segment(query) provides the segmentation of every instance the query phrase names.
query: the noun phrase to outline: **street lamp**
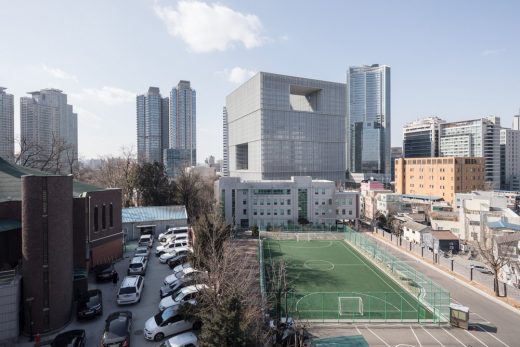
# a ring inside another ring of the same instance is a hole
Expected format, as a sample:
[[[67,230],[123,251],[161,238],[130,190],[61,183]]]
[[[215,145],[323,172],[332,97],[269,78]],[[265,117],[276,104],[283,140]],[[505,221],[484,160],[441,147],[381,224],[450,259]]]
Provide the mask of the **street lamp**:
[[[28,341],[34,341],[34,333],[33,326],[34,324],[32,314],[32,304],[34,300],[34,297],[28,297],[30,298],[26,298],[27,308],[28,308],[29,322],[29,326],[30,340]]]

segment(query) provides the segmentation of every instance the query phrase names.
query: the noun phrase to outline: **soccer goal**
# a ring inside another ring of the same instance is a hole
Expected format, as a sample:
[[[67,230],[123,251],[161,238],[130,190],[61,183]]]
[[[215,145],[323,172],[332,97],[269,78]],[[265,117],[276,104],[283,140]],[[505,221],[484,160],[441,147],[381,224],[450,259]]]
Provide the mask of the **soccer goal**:
[[[338,297],[339,305],[338,303],[339,309],[339,315],[351,315],[355,314],[363,316],[363,301],[361,297]]]

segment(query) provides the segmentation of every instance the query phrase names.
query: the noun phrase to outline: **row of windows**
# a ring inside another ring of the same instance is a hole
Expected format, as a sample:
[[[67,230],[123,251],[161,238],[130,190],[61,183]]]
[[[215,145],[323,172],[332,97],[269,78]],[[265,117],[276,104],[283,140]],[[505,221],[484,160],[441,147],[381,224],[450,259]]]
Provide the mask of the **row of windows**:
[[[342,209],[341,211],[341,215],[344,215],[342,216],[346,215],[346,209]],[[340,215],[340,214],[339,211],[340,213],[339,209],[336,209],[336,215]],[[349,210],[348,213],[349,216],[352,216],[352,210]]]
[[[253,205],[264,205],[264,201],[265,203],[265,205],[275,205],[275,206],[279,204],[280,205],[285,205],[283,204],[291,205],[291,199],[276,199],[270,200],[272,199],[266,199],[265,201],[262,199],[258,200],[254,199],[253,201]],[[246,202],[244,199],[244,204],[246,204]]]
[[[101,229],[104,230],[107,228],[107,219],[106,206],[104,203],[101,208]],[[100,230],[99,225],[99,209],[97,205],[94,208],[94,231],[97,232]],[[110,229],[114,226],[113,211],[113,207],[112,203],[110,203],[109,207],[108,220]]]
[[[265,211],[265,215],[270,216],[271,214],[275,216],[280,215],[282,216],[285,215],[285,210],[283,209],[272,209],[274,210],[269,210]],[[263,216],[264,214],[264,210],[262,209],[258,211],[259,210],[254,209],[253,211],[253,215],[259,215]],[[291,215],[291,210],[287,208],[286,213],[287,215]],[[246,210],[244,210],[244,214],[246,214]]]

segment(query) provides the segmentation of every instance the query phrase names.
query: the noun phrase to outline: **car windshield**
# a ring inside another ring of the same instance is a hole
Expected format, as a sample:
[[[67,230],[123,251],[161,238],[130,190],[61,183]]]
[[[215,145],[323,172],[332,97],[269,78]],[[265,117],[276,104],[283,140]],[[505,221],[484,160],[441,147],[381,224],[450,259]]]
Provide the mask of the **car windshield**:
[[[184,277],[184,273],[181,271],[180,271],[176,273],[175,276],[177,279],[183,278]]]
[[[135,287],[124,287],[120,289],[119,294],[132,294],[136,292],[136,291]]]
[[[89,308],[91,308],[100,304],[100,298],[98,294],[96,293],[94,294],[92,294],[92,296],[84,298],[83,304],[82,306]]]
[[[109,326],[107,327],[106,332],[105,338],[110,339],[126,336],[127,330],[126,326],[127,322],[125,317],[119,317],[109,322]]]
[[[158,326],[160,326],[163,322],[171,317],[176,313],[174,311],[171,307],[164,310],[164,311],[154,316],[155,321]]]
[[[182,289],[180,290],[175,293],[174,292],[175,298],[173,300],[176,302],[180,302],[184,296],[183,292],[182,294]],[[176,294],[178,295],[175,295]],[[172,296],[173,298],[173,295]]]
[[[134,269],[137,268],[141,268],[142,266],[142,264],[138,263],[133,263],[132,265],[131,263],[129,267]]]

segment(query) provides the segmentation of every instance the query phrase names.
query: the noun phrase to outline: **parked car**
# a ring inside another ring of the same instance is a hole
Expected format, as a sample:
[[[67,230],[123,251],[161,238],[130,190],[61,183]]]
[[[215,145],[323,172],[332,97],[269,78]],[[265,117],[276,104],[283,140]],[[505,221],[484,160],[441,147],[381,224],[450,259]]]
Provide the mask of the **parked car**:
[[[160,242],[164,242],[164,240],[168,237],[172,235],[181,234],[188,234],[188,227],[172,227],[174,228],[169,228],[166,232],[162,233],[160,233],[158,238]]]
[[[173,337],[164,342],[159,346],[161,347],[199,347],[198,339],[197,335],[192,332],[187,332],[180,334]]]
[[[484,266],[475,264],[472,264],[470,267],[477,271],[482,273],[485,274],[493,274],[492,270]]]
[[[139,240],[138,242],[138,246],[143,246],[152,247],[154,239],[153,240],[153,235],[149,234],[143,234],[145,235],[141,235]]]
[[[142,275],[144,276],[146,272],[148,262],[148,258],[140,256],[141,257],[134,257],[131,261],[128,268],[127,273],[129,275]]]
[[[191,276],[184,276],[184,277],[172,283],[172,284],[161,287],[160,292],[160,297],[161,299],[184,287],[195,284],[195,279]]]
[[[170,252],[175,248],[186,246],[188,245],[187,241],[172,241],[172,242],[162,245],[156,247],[155,255],[158,256],[162,255],[162,254]]]
[[[175,268],[176,266],[184,263],[188,261],[188,252],[187,252],[183,254],[182,253],[178,253],[175,257],[169,260],[168,259],[168,264],[171,269]]]
[[[175,272],[181,271],[183,270],[190,267],[194,267],[188,262],[187,263],[181,264],[177,266],[172,270]]]
[[[86,335],[85,330],[80,329],[76,330],[72,330],[61,333],[56,336],[51,343],[51,347],[84,347],[86,343]]]
[[[79,299],[77,307],[77,315],[78,319],[93,317],[99,315],[103,314],[102,292],[98,289],[89,290],[89,291]]]
[[[102,347],[130,347],[130,342],[132,330],[132,313],[129,311],[118,311],[110,314],[107,318],[105,322],[105,326],[101,342]]]
[[[191,268],[187,268],[182,271],[172,273],[172,274],[165,277],[164,282],[165,285],[169,285],[174,282],[181,278],[183,278],[185,275],[190,273],[196,271],[195,269]]]
[[[142,292],[144,285],[144,281],[142,276],[138,275],[132,275],[124,278],[122,282],[119,290],[117,296],[117,302],[119,305],[130,304],[135,303],[140,301]]]
[[[161,243],[164,244],[169,243],[175,241],[180,241],[182,240],[187,242],[189,241],[189,237],[187,233],[182,233],[184,234],[176,234],[170,235],[162,239]]]
[[[114,264],[105,264],[101,265],[95,266],[93,270],[94,270],[96,281],[99,282],[112,280],[116,275],[117,277],[117,273],[114,267]]]
[[[141,246],[136,248],[134,253],[134,257],[141,256],[146,257],[148,258],[150,254],[150,250],[148,247],[144,246]]]
[[[162,254],[159,259],[161,263],[165,264],[170,260],[177,256],[178,255],[187,254],[190,250],[191,249],[187,246],[183,246],[179,247],[175,247],[170,251]]]
[[[201,284],[192,285],[187,287],[182,288],[173,294],[162,299],[159,304],[159,310],[162,311],[169,307],[177,307],[184,303],[196,304],[196,300],[199,295],[199,292],[208,286]]]
[[[170,307],[150,318],[145,322],[144,335],[145,339],[149,340],[160,341],[166,336],[177,334],[189,330],[199,330],[201,325],[200,321],[186,319],[183,315],[178,314],[178,312],[174,307]]]

